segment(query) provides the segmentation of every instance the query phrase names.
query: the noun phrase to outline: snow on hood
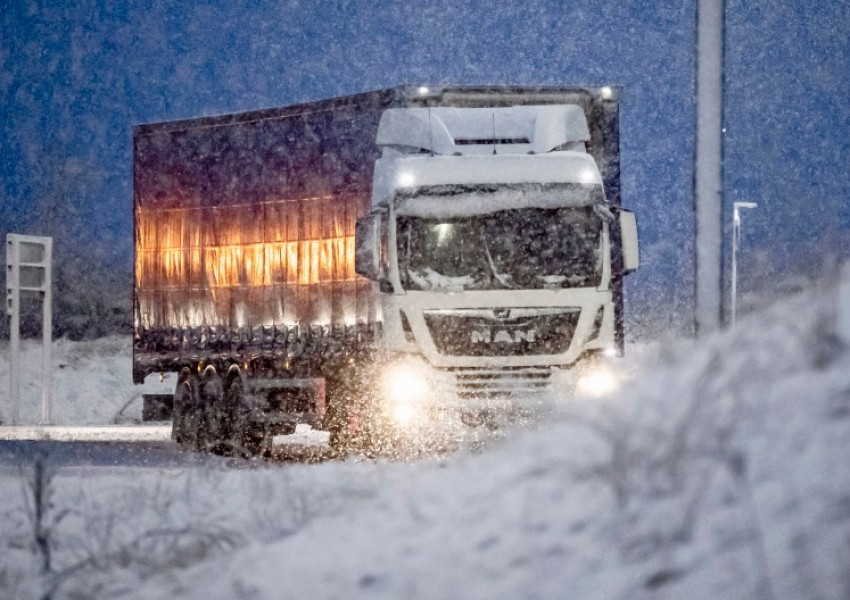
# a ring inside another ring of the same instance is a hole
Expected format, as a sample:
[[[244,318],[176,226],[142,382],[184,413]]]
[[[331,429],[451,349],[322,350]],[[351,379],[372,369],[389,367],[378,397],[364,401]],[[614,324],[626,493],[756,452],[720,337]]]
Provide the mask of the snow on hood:
[[[439,273],[428,267],[426,267],[422,273],[412,270],[408,270],[408,274],[416,285],[422,290],[463,291],[466,286],[470,286],[475,283],[475,279],[470,275],[455,277],[446,276]]]

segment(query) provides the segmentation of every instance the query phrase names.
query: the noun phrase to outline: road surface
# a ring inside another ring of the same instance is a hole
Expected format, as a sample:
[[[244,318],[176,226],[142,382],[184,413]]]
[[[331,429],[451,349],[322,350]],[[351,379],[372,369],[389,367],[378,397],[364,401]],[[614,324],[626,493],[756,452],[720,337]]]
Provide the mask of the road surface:
[[[170,425],[153,425],[60,427],[56,426],[0,426],[0,468],[17,467],[31,463],[39,457],[48,457],[52,465],[59,466],[97,466],[110,467],[129,466],[162,468],[207,466],[250,467],[260,462],[186,451],[170,440]],[[276,437],[272,458],[267,463],[305,462],[326,460],[330,455],[326,434],[300,428],[294,435]]]

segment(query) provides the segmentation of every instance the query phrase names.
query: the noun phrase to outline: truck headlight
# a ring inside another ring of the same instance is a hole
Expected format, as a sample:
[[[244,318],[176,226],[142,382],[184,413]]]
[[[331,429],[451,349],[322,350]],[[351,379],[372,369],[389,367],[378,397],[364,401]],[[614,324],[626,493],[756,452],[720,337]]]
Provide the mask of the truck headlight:
[[[382,377],[382,393],[384,405],[387,414],[396,424],[406,425],[417,419],[420,415],[431,391],[429,378],[430,368],[424,361],[415,359],[405,359],[388,366]]]
[[[608,366],[603,363],[597,364],[589,368],[581,374],[576,382],[576,391],[579,396],[596,398],[600,398],[611,394],[618,390],[621,384],[620,377]]]

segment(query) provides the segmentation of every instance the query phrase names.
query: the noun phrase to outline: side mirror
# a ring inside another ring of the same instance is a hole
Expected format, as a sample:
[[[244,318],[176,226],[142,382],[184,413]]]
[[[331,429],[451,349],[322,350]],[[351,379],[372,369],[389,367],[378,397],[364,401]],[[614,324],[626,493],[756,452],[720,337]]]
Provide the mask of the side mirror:
[[[619,212],[619,221],[622,250],[624,274],[627,274],[637,269],[640,264],[638,238],[635,214],[633,212],[621,209]]]
[[[386,272],[382,258],[382,223],[384,219],[384,214],[380,212],[373,212],[357,220],[355,230],[355,272],[374,281],[379,281],[386,278]]]

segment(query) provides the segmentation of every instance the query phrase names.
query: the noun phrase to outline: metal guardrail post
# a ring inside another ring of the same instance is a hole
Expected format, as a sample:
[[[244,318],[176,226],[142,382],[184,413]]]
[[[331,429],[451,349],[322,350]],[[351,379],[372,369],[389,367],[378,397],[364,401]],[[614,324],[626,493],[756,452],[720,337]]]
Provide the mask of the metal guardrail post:
[[[42,300],[43,347],[41,424],[49,424],[51,419],[51,356],[52,334],[52,238],[7,234],[7,296],[6,311],[11,318],[10,343],[10,395],[9,418],[11,424],[19,424],[20,418],[20,307],[21,293],[38,293]]]
[[[13,425],[18,424],[19,418],[20,396],[20,362],[19,358],[20,302],[20,293],[17,279],[18,271],[15,267],[17,263],[17,247],[11,235],[7,235],[7,246],[6,250],[7,264],[6,280],[7,286],[7,297],[6,310],[11,319],[10,328],[10,371],[9,422]]]

